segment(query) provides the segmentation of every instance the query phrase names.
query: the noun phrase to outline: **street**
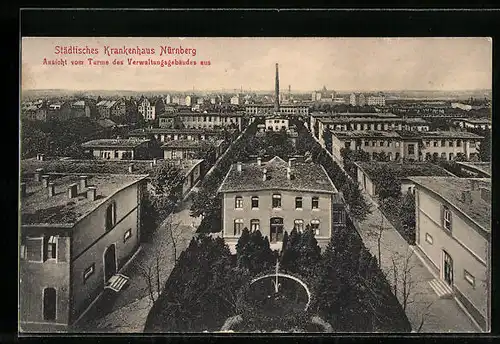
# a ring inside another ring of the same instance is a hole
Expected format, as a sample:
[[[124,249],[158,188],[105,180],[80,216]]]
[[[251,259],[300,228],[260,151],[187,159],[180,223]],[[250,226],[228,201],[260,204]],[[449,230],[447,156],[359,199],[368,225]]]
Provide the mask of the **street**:
[[[359,224],[359,232],[365,245],[378,260],[378,237],[381,230],[381,254],[382,268],[390,285],[394,285],[394,265],[396,266],[397,286],[398,291],[397,296],[401,304],[403,304],[403,297],[401,292],[406,285],[407,291],[406,295],[407,302],[406,313],[414,331],[421,327],[420,333],[459,332],[479,332],[479,330],[453,299],[440,299],[428,283],[435,278],[413,252],[410,246],[402,237],[372,201],[368,195],[364,194],[367,202],[373,204],[373,210],[364,221]],[[405,271],[407,276],[406,283],[402,282]]]
[[[152,305],[147,279],[145,274],[150,267],[152,270],[153,289],[156,293],[156,257],[159,257],[160,285],[162,289],[174,265],[173,248],[171,244],[170,234],[166,227],[166,223],[179,224],[171,226],[177,241],[177,256],[187,247],[197,228],[200,220],[189,215],[190,201],[185,201],[178,208],[176,212],[172,213],[155,233],[149,242],[141,244],[141,249],[128,265],[120,272],[130,278],[129,285],[118,293],[106,289],[102,295],[74,327],[73,332],[142,332],[146,318]],[[155,292],[154,297],[158,297]]]

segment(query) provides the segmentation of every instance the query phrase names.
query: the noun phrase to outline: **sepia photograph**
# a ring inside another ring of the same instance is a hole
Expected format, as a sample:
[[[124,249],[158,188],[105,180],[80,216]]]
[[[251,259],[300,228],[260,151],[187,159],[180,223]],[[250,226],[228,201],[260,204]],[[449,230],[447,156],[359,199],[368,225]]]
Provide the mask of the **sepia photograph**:
[[[20,122],[18,334],[185,333],[487,333],[491,331],[491,222],[492,39],[487,37],[271,37],[22,37],[20,57]]]

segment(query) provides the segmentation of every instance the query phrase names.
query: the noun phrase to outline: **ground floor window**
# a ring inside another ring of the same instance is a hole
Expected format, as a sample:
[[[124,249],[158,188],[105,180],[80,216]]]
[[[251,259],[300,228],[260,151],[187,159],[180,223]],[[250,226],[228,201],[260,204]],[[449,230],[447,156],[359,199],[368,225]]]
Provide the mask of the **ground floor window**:
[[[255,231],[260,230],[260,221],[257,219],[252,219],[250,222],[250,227],[251,231]]]
[[[304,221],[301,219],[296,219],[294,222],[295,229],[300,232],[303,232],[304,228]]]
[[[234,220],[234,236],[240,236],[243,228],[243,219],[238,219]]]
[[[314,220],[311,220],[311,228],[316,236],[320,234],[319,224],[320,226],[320,221],[316,219],[312,219]]]

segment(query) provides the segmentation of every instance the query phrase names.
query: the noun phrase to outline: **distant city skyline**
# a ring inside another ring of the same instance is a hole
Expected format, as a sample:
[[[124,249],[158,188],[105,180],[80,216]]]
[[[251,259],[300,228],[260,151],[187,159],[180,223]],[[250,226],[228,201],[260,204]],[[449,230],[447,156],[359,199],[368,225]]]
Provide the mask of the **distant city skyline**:
[[[247,38],[37,38],[22,39],[22,90],[110,91],[153,92],[172,91],[182,92],[233,91],[273,92],[275,63],[279,63],[281,91],[287,92],[290,84],[292,93],[305,93],[324,88],[342,93],[358,92],[435,91],[452,91],[492,90],[492,44],[489,38]],[[127,58],[139,60],[183,59],[210,60],[210,66],[176,66],[168,67],[127,65]],[[85,60],[89,57],[112,62],[116,58],[124,61],[125,66],[63,66],[43,65],[43,60],[66,59],[68,64],[75,58]],[[125,46],[132,48],[155,48],[155,54],[138,56],[114,55],[104,55],[104,46],[119,48]],[[99,53],[92,55],[56,55],[56,46],[68,47],[72,46],[97,48]],[[160,56],[160,46],[180,47],[196,49],[196,55],[175,55]]]

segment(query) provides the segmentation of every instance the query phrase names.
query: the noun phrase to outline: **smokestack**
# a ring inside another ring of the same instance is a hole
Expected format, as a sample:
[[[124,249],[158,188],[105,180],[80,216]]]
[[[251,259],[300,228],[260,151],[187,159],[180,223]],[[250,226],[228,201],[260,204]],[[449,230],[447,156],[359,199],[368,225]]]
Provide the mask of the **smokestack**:
[[[25,197],[26,195],[26,182],[25,184],[24,182],[20,184],[20,189],[21,197]]]
[[[37,169],[36,170],[36,171],[34,175],[34,178],[35,182],[40,182],[41,180],[41,175],[42,175],[44,171],[43,172],[43,168],[39,168]]]
[[[276,67],[275,86],[275,109],[273,109],[277,112],[279,112],[279,70],[278,63],[276,63]]]
[[[134,164],[130,164],[128,168],[129,173],[133,173],[134,169]]]
[[[240,172],[242,171],[242,163],[241,162],[237,162],[237,171]]]
[[[88,177],[86,176],[80,176],[80,190],[83,191],[87,186],[87,181]]]
[[[480,189],[480,194],[482,199],[487,202],[491,202],[491,191],[489,189],[482,187]]]
[[[263,170],[263,181],[266,181],[267,179],[267,170],[265,167]]]
[[[260,166],[262,165],[262,158],[261,157],[257,157],[257,165]]]
[[[53,182],[50,182],[48,185],[48,193],[49,197],[53,197],[55,194],[55,186]]]
[[[290,180],[291,178],[291,167],[289,167],[291,166],[287,167],[287,179]]]
[[[48,187],[49,177],[49,175],[42,175],[42,185],[44,188]]]
[[[96,197],[96,187],[92,186],[89,186],[87,192],[87,199],[92,200],[90,201],[95,201]]]
[[[68,189],[68,197],[71,199],[77,196],[77,190],[78,184],[76,183],[74,183],[70,185]]]

